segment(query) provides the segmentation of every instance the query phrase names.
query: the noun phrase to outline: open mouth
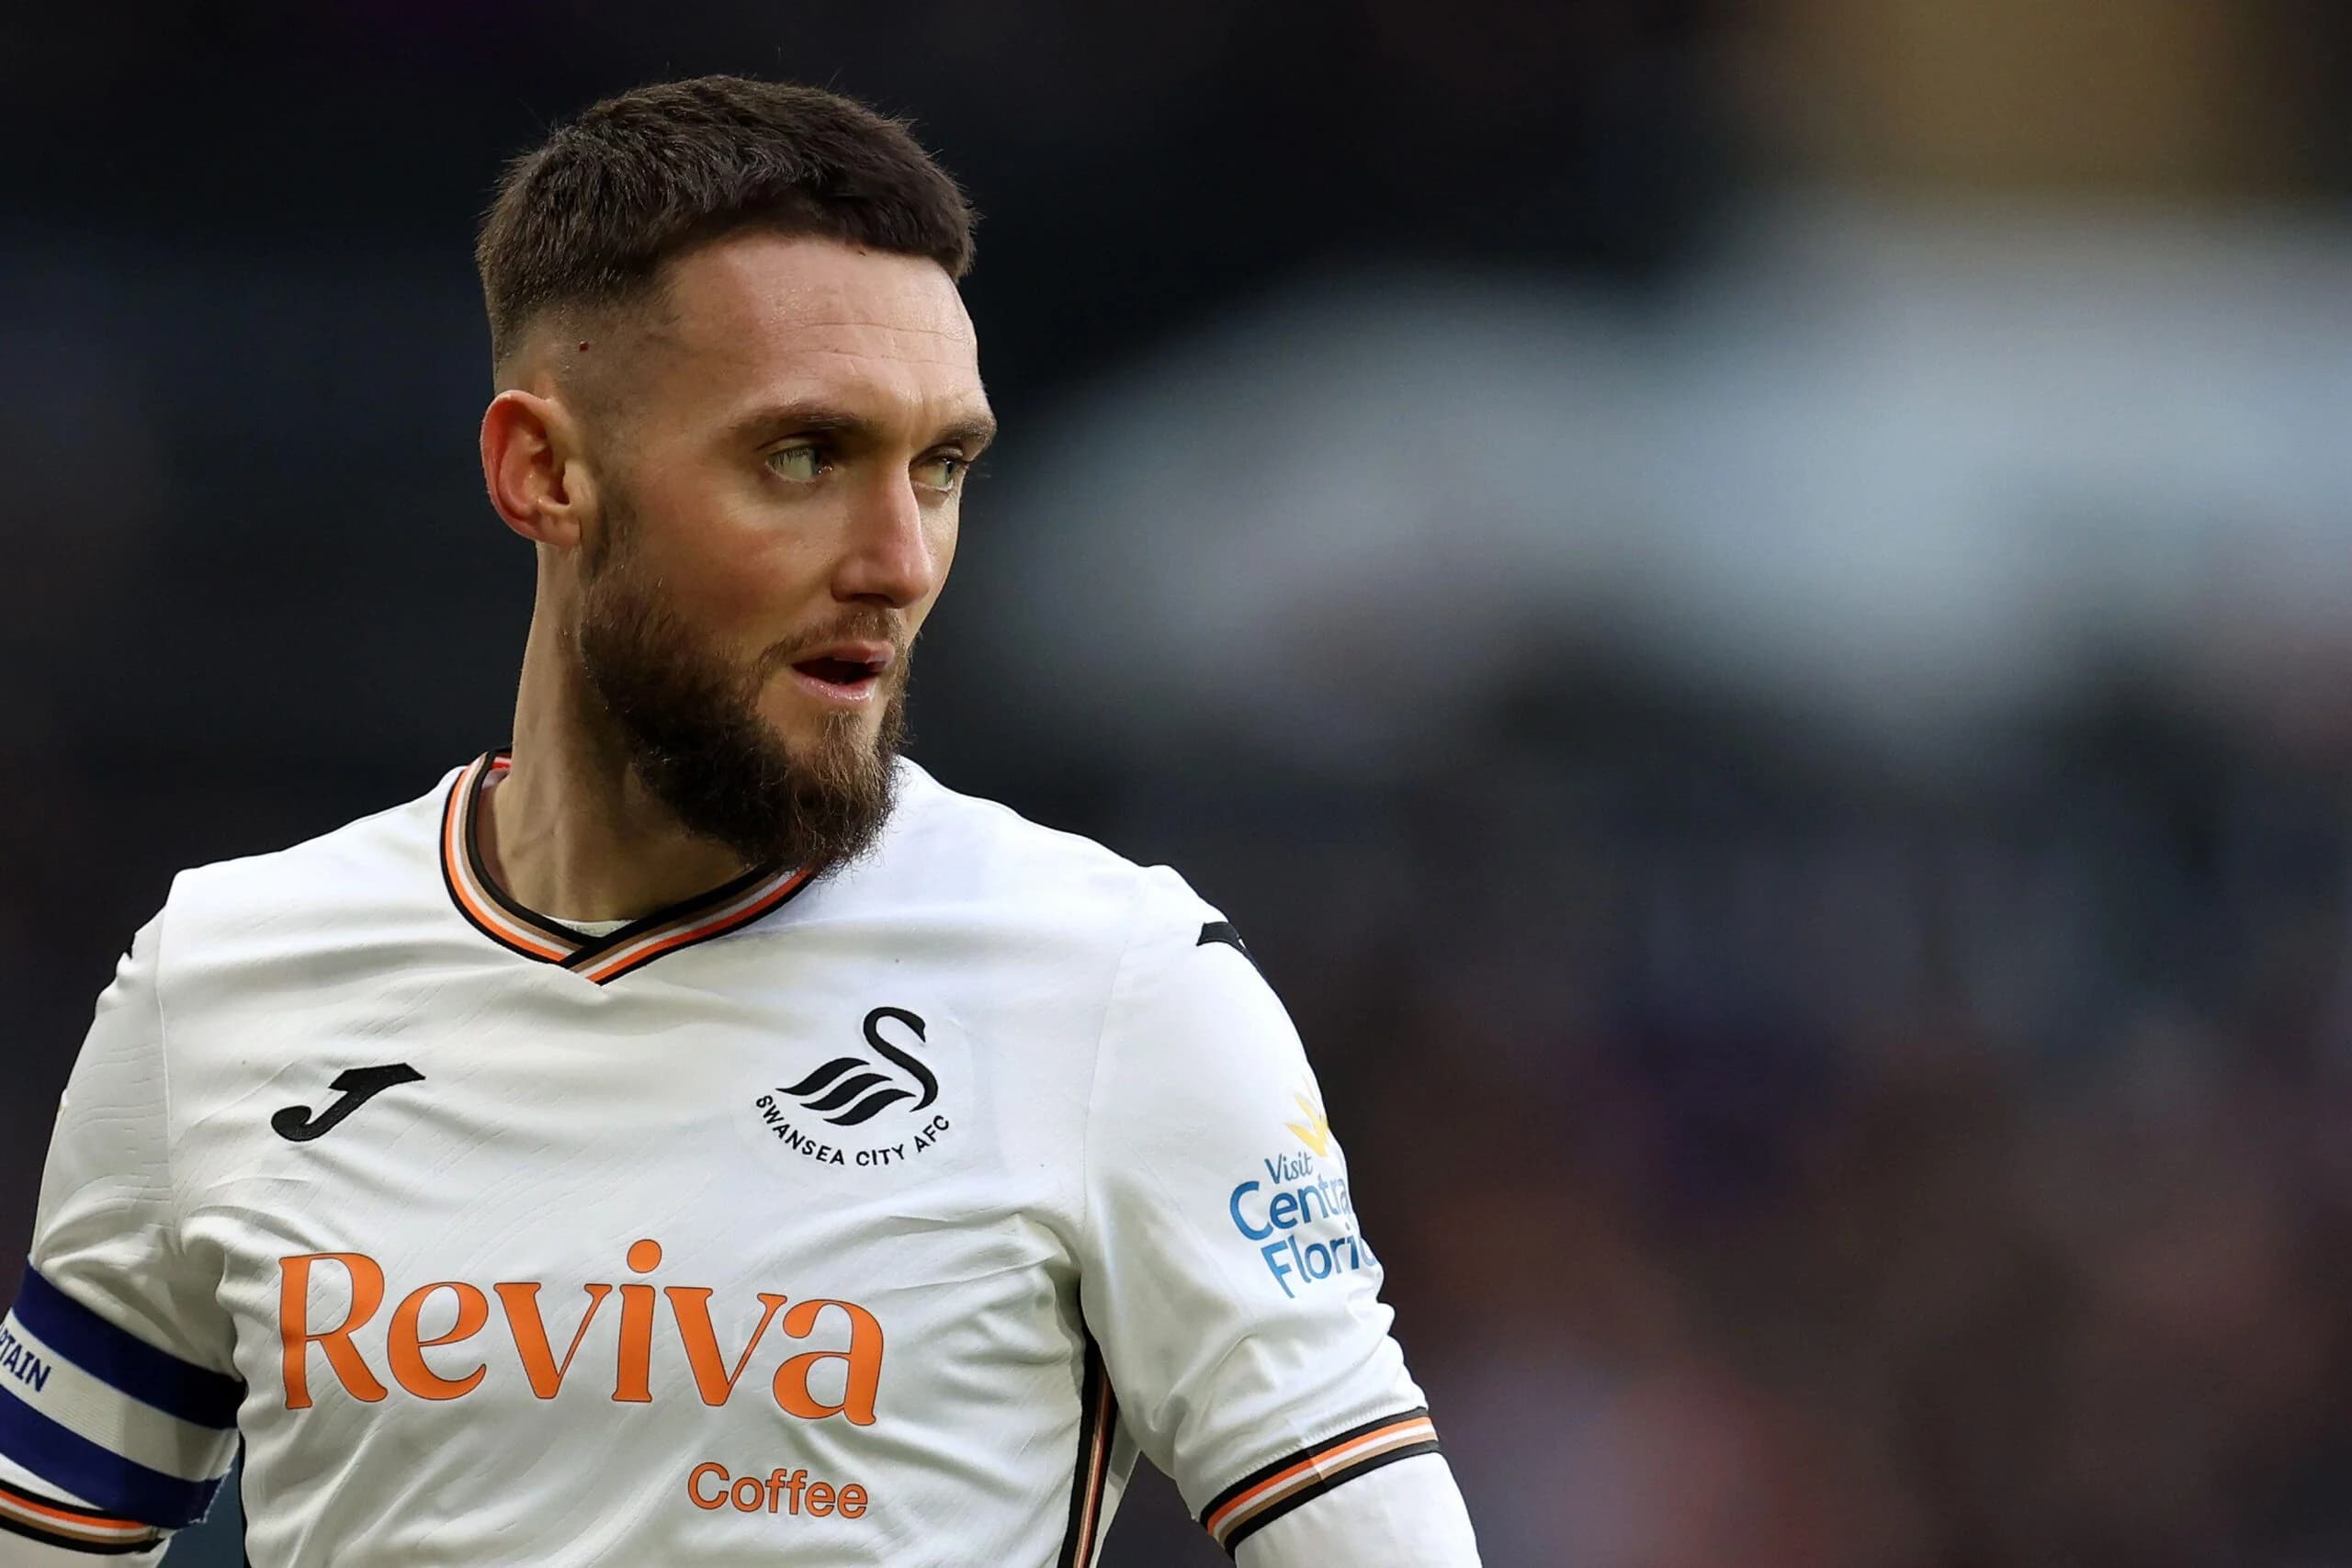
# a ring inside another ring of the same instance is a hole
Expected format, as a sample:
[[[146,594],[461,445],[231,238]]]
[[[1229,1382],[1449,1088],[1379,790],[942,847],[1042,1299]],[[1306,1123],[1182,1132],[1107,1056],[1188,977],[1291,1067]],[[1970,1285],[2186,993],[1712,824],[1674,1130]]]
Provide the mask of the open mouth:
[[[895,660],[896,650],[890,643],[880,641],[833,644],[792,663],[791,668],[806,692],[829,702],[861,704],[874,697]]]
[[[845,688],[853,688],[880,676],[882,667],[878,662],[834,657],[822,657],[795,663],[794,669],[812,680],[823,684]]]

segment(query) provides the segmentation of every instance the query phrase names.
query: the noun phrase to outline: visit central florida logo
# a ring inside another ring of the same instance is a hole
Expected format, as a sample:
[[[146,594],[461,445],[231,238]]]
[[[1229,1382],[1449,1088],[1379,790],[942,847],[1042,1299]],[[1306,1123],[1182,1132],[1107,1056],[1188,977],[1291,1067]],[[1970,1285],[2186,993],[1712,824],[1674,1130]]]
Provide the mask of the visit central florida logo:
[[[1272,1280],[1287,1296],[1377,1264],[1357,1230],[1345,1170],[1325,1113],[1311,1087],[1293,1096],[1303,1120],[1282,1123],[1299,1146],[1282,1148],[1261,1160],[1261,1172],[1234,1186],[1227,1198],[1227,1214],[1236,1230],[1255,1247]]]
[[[902,1007],[882,1006],[867,1011],[861,1026],[865,1053],[834,1055],[793,1082],[759,1096],[753,1102],[763,1126],[784,1147],[823,1164],[868,1167],[894,1165],[930,1151],[953,1125],[946,1114],[924,1115],[941,1096],[940,1079],[921,1055],[929,1043],[930,1027],[922,1016]],[[883,1030],[886,1022],[899,1035],[895,1043]]]

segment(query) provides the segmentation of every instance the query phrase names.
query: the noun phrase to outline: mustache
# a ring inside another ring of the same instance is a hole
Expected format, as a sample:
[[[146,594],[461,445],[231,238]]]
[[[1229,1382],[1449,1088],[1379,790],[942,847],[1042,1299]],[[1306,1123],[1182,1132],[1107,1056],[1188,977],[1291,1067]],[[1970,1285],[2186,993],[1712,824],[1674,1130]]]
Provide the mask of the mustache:
[[[910,653],[912,641],[893,614],[875,607],[856,608],[820,626],[772,646],[762,657],[762,673],[768,674],[810,658],[823,649],[845,641],[886,642],[893,649],[892,673],[904,669]]]

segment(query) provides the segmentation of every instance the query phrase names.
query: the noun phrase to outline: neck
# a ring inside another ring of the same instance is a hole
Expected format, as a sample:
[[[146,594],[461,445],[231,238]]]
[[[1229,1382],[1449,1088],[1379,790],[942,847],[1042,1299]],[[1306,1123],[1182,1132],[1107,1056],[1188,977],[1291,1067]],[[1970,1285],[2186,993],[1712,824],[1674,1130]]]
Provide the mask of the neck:
[[[487,873],[510,897],[554,918],[593,921],[636,919],[717,886],[749,869],[731,851],[688,833],[632,773],[620,736],[587,691],[575,652],[546,615],[535,613],[526,651],[514,726],[512,767],[485,798],[476,828]]]

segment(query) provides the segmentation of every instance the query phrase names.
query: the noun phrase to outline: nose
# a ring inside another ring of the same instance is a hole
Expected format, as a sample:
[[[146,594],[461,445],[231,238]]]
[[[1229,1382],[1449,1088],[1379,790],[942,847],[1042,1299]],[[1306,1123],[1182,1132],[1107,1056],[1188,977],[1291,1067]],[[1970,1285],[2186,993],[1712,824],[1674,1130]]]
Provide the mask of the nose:
[[[922,602],[937,588],[942,557],[924,510],[907,474],[880,474],[854,499],[846,524],[847,536],[835,576],[834,597],[841,602],[865,602],[903,610]]]

